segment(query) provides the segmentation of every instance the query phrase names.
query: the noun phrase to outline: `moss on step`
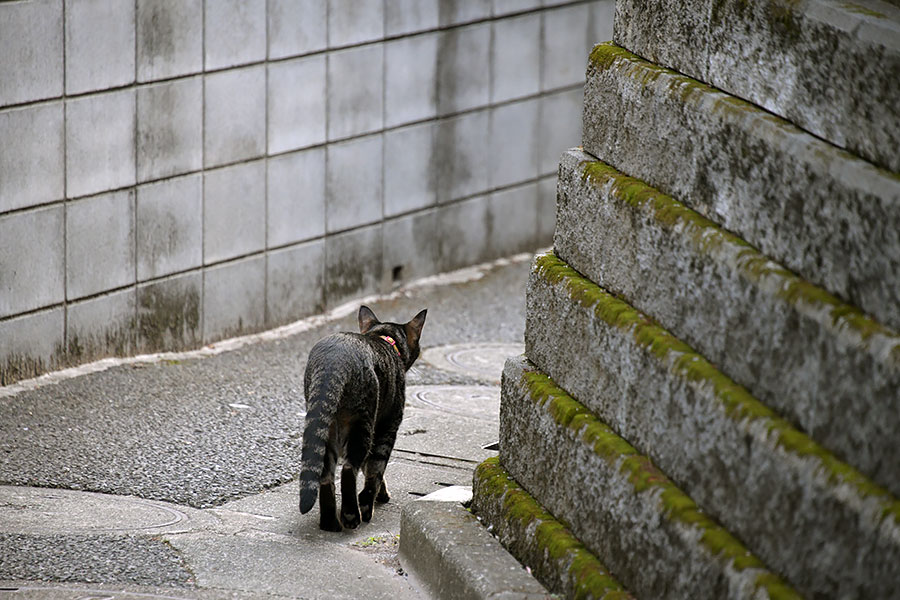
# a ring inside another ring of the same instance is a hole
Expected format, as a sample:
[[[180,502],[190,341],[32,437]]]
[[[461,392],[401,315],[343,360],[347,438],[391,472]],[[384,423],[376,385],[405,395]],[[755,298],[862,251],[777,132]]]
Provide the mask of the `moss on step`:
[[[547,376],[537,371],[526,371],[521,378],[530,398],[549,413],[560,426],[570,429],[572,434],[589,446],[613,469],[618,465],[618,472],[624,475],[637,493],[658,492],[665,517],[671,520],[701,531],[700,542],[709,551],[710,555],[726,562],[735,570],[757,569],[761,571],[755,580],[756,589],[763,589],[770,598],[801,598],[785,581],[767,570],[764,564],[747,550],[734,536],[703,513],[693,500],[685,494],[645,456],[640,453]]]
[[[600,187],[609,186],[611,194],[617,199],[639,209],[649,207],[660,226],[670,229],[681,225],[694,245],[706,254],[730,245],[738,254],[737,267],[743,276],[752,282],[758,282],[764,278],[777,278],[777,295],[792,305],[803,303],[814,308],[828,310],[834,327],[847,329],[856,333],[863,343],[875,334],[896,339],[896,345],[900,347],[900,335],[869,317],[859,309],[839,299],[825,290],[806,281],[784,267],[772,261],[744,240],[733,234],[674,199],[639,180],[625,175],[599,160],[580,161],[579,167],[582,181]]]
[[[607,568],[561,523],[548,512],[529,494],[510,478],[501,465],[497,457],[482,462],[475,470],[476,489],[480,493],[492,496],[494,501],[502,505],[502,518],[513,524],[517,532],[523,532],[534,526],[534,539],[538,552],[547,556],[568,574],[568,580],[574,588],[566,593],[576,599],[589,598],[608,600],[624,600],[633,598],[609,572]]]
[[[882,519],[891,518],[895,527],[900,525],[900,502],[889,492],[866,477],[856,469],[840,460],[806,435],[798,431],[751,395],[747,390],[723,374],[689,346],[663,329],[646,316],[587,279],[553,254],[538,256],[535,263],[535,273],[551,284],[564,288],[572,300],[592,312],[598,319],[632,336],[638,345],[653,354],[674,374],[710,389],[729,417],[736,421],[761,421],[775,443],[786,451],[805,459],[816,461],[832,485],[846,484],[861,499],[870,498],[877,502]],[[562,423],[573,421],[582,410],[581,405],[563,401],[550,408],[552,414]]]

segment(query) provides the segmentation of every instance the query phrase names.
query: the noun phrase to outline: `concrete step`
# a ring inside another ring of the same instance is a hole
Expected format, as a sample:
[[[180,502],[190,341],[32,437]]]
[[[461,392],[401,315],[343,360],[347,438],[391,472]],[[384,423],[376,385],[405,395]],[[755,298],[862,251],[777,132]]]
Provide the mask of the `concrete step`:
[[[767,564],[785,575],[801,592],[808,596],[889,598],[900,594],[900,503],[893,495],[810,439],[717,370],[711,363],[637,310],[598,287],[555,256],[538,256],[528,282],[526,306],[526,355],[549,376],[651,459],[710,515],[730,530]]]
[[[558,519],[564,522],[584,545],[609,567],[612,575],[639,598],[800,598],[799,594],[769,569],[737,539],[709,517],[650,461],[523,358],[510,358],[504,370],[501,412],[501,462],[513,478]]]
[[[900,177],[834,147],[757,107],[674,72],[651,64],[613,45],[596,45],[589,60],[584,104],[583,149],[626,174],[642,180],[730,230],[805,279],[858,306],[892,328],[900,330]]]
[[[649,315],[765,403],[846,462],[851,464],[900,497],[900,357],[900,336],[765,257],[752,246],[669,197],[576,149],[563,154],[559,170],[555,254],[580,273]]]
[[[500,463],[498,458],[494,457],[480,464],[474,475],[472,510],[478,517],[522,563],[529,566],[533,574],[550,590],[567,598],[588,598],[612,600],[627,600],[634,597],[609,573],[607,568],[572,533],[566,526],[550,514],[525,490],[512,479]]]
[[[768,0],[754,3],[743,0],[625,0],[617,2],[614,36],[615,43],[648,60],[673,69],[756,104],[841,147],[895,172],[900,171],[900,18],[900,8],[875,0],[857,0],[851,3],[840,0]]]
[[[505,549],[464,505],[472,499],[472,488],[455,486],[440,490],[405,505],[402,510],[399,557],[403,566],[418,589],[427,593],[430,597],[445,600],[491,600],[509,598],[524,600],[547,600],[547,590]]]

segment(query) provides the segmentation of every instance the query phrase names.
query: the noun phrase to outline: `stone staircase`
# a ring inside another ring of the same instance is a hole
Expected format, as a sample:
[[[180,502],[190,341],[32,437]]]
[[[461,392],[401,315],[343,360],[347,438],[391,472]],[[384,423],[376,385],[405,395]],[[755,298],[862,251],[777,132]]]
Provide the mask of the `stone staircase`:
[[[590,55],[584,99],[583,147],[566,152],[560,161],[554,251],[536,258],[527,287],[526,354],[508,361],[504,370],[499,459],[482,464],[475,474],[473,509],[550,590],[582,598],[900,598],[900,233],[900,7],[882,2],[694,0],[618,0],[613,43],[598,45]]]

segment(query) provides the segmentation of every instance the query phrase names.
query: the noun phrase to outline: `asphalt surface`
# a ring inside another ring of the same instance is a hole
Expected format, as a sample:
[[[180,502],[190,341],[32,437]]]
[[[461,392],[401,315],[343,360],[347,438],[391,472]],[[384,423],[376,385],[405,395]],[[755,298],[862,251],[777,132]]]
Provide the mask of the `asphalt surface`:
[[[408,285],[388,297],[367,301],[382,320],[406,321],[424,307],[429,311],[422,338],[423,355],[408,375],[407,413],[385,478],[393,500],[358,530],[333,535],[317,530],[317,510],[299,515],[296,488],[304,410],[302,382],[307,352],[325,334],[356,329],[356,310],[348,308],[342,316],[313,318],[296,333],[248,343],[216,355],[189,354],[150,361],[134,361],[40,386],[13,386],[0,393],[0,599],[75,597],[101,593],[109,597],[246,598],[389,598],[420,597],[396,562],[400,507],[408,502],[449,485],[470,485],[474,465],[495,453],[482,447],[496,440],[500,368],[505,355],[521,352],[524,329],[524,287],[531,259],[523,256]]]

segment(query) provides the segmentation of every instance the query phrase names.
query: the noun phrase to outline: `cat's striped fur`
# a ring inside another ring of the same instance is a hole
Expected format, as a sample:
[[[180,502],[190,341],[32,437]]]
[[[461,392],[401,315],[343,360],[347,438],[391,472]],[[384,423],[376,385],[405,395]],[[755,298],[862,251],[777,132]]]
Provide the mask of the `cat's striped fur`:
[[[338,333],[322,338],[310,351],[304,381],[307,410],[302,449],[302,464],[300,478],[300,512],[305,513],[313,508],[318,494],[320,506],[320,529],[333,531],[357,527],[361,522],[371,520],[374,501],[387,502],[389,498],[383,477],[403,415],[405,399],[405,373],[419,356],[419,341],[426,314],[424,309],[406,324],[382,323],[368,307],[361,306],[358,317],[360,333]],[[336,518],[335,467],[341,456],[344,460],[341,476],[342,507]],[[365,475],[364,488],[357,498],[355,477],[361,468]]]

